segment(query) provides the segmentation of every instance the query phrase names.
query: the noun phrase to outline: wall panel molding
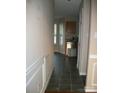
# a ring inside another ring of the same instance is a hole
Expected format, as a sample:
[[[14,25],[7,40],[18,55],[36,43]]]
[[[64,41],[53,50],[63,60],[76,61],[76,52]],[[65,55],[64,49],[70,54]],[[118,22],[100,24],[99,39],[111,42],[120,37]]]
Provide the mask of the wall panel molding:
[[[30,78],[31,80],[38,71],[37,70],[41,69],[41,67],[43,63],[43,57],[38,58],[32,65],[30,65],[26,70],[26,87],[30,82],[31,81]]]
[[[51,69],[49,74],[48,77],[47,81],[45,83],[43,89],[39,92],[41,93],[45,93],[45,91],[50,80],[51,75],[52,75],[53,70],[53,66],[52,69]]]
[[[53,66],[52,65],[50,70],[49,68],[48,70],[47,65],[49,65],[49,60],[50,62],[49,57],[49,55],[48,55],[41,57],[34,62],[34,64],[33,64],[27,68],[26,73],[26,93],[44,93],[45,90],[49,81],[51,75],[53,70]]]

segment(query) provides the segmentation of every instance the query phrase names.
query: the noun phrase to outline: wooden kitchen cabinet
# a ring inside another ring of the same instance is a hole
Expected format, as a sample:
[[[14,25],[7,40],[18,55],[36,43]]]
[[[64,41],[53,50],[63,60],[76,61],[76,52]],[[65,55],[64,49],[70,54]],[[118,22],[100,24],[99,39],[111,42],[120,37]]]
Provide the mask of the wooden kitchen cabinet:
[[[66,32],[69,33],[75,33],[76,31],[76,22],[74,21],[67,21],[66,24]]]

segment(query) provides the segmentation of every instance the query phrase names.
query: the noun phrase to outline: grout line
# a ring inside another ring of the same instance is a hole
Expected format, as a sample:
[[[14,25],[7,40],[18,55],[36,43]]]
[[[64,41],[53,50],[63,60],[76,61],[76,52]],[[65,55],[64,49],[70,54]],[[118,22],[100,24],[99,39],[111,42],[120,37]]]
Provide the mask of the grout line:
[[[70,69],[70,89],[72,92],[72,78],[71,71],[71,67]]]
[[[58,91],[60,91],[60,84],[61,78],[59,78],[58,84],[59,82],[58,87]]]

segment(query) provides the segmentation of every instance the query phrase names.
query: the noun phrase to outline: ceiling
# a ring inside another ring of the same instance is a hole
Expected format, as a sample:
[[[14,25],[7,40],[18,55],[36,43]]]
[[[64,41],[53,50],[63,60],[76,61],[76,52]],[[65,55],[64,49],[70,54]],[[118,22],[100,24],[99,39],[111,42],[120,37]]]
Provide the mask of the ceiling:
[[[73,16],[77,16],[79,12],[79,8],[81,1],[82,0],[55,0],[55,17],[66,17]]]

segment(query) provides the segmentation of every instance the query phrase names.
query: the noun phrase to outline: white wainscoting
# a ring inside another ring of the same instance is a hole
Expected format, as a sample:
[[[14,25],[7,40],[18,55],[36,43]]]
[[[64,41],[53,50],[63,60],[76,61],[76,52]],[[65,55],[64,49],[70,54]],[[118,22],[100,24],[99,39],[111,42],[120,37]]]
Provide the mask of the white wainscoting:
[[[49,55],[45,56],[44,56],[40,58],[29,67],[27,68],[26,73],[26,93],[44,93],[48,83],[53,70],[53,68],[54,67],[50,66],[51,68],[52,69],[48,71],[47,65],[49,65],[46,63],[50,63],[47,61],[51,61],[49,59]],[[47,74],[48,72],[48,76]]]

